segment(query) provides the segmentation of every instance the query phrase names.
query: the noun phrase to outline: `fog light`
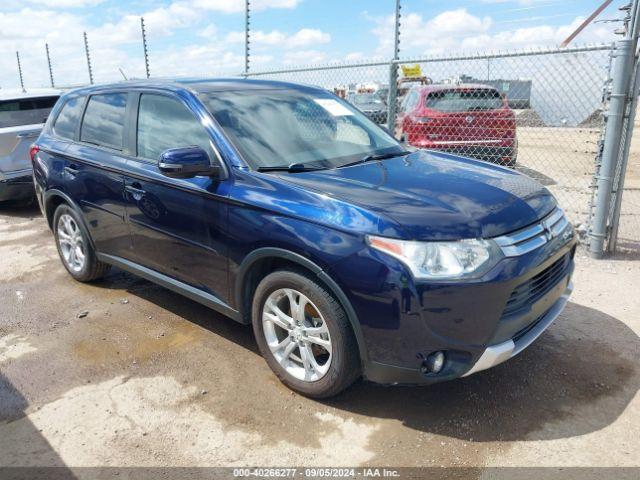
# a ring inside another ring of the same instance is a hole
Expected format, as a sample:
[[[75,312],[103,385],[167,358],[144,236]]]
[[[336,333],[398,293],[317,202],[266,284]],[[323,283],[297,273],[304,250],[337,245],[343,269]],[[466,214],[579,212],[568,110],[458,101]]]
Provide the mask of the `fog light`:
[[[424,360],[422,369],[424,373],[439,373],[442,369],[444,365],[445,356],[442,351],[438,351],[431,354]]]

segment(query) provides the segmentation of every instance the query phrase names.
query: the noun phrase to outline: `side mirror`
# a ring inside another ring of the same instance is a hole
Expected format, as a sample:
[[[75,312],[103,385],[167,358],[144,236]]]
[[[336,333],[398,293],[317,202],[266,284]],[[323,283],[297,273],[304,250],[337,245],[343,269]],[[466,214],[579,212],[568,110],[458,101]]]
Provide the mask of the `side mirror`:
[[[158,163],[158,167],[161,173],[168,177],[175,178],[190,178],[196,176],[208,176],[215,177],[219,176],[222,166],[216,161],[214,166],[207,153],[199,146],[184,147],[168,149],[161,153]]]

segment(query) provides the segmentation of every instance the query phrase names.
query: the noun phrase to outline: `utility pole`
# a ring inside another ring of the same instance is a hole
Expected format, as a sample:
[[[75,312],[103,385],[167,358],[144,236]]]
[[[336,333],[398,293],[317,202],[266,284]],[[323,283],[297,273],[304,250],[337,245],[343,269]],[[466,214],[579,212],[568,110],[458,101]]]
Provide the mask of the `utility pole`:
[[[22,91],[25,92],[23,77],[22,71],[20,58],[19,51],[16,51],[17,64],[18,68],[19,78]]]
[[[613,0],[605,0],[588,18],[584,20],[580,26],[563,41],[560,45],[561,48],[564,48],[568,46],[570,42],[574,40],[576,36],[580,34],[595,18],[611,4]]]
[[[245,57],[244,72],[245,76],[248,74],[250,66],[250,0],[245,0]]]
[[[48,66],[50,80],[51,88],[55,88],[55,86],[52,67],[49,48],[48,43],[45,43],[45,47]]]
[[[140,19],[141,26],[141,30],[143,45],[144,59],[145,63],[146,77],[150,79],[150,70],[149,65],[148,52],[145,27],[143,16]]]
[[[90,54],[88,40],[86,31],[84,32],[83,32],[85,51],[88,70],[90,84],[93,84],[93,74],[92,70]]]
[[[388,130],[395,136],[395,125],[397,109],[398,64],[400,49],[400,37],[401,15],[401,0],[396,0],[395,11],[394,42],[394,47],[393,58],[390,65],[389,86],[388,112],[387,125]]]

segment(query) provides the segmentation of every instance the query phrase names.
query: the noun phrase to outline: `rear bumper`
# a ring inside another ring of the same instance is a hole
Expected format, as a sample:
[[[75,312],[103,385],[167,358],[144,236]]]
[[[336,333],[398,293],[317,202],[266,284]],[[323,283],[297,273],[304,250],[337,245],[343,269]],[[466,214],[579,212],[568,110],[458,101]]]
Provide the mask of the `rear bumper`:
[[[515,164],[518,149],[514,146],[476,145],[471,145],[461,146],[433,146],[428,148],[435,150],[443,151],[471,158],[490,162],[502,165],[511,165]]]
[[[475,159],[486,161],[503,165],[514,166],[517,156],[517,141],[515,138],[507,139],[470,140],[462,141],[430,140],[422,135],[410,135],[408,137],[409,144],[415,147],[423,149],[441,151]]]
[[[0,175],[0,202],[29,199],[34,196],[34,185],[31,170],[24,171],[14,172]]]

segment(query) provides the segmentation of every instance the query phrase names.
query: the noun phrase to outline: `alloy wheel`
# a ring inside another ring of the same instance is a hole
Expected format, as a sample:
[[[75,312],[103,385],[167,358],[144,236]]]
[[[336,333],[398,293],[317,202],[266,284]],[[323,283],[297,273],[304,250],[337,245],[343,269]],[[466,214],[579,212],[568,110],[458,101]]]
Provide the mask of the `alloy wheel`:
[[[310,382],[319,380],[328,372],[332,358],[332,344],[330,334],[326,323],[319,310],[308,297],[295,289],[283,288],[275,291],[268,296],[264,305],[262,315],[262,324],[265,338],[272,355],[285,371],[297,379]]]
[[[64,214],[59,217],[57,228],[57,233],[58,241],[64,262],[69,269],[76,273],[81,271],[84,267],[86,259],[86,251],[83,236],[77,223],[73,217],[67,214]]]

